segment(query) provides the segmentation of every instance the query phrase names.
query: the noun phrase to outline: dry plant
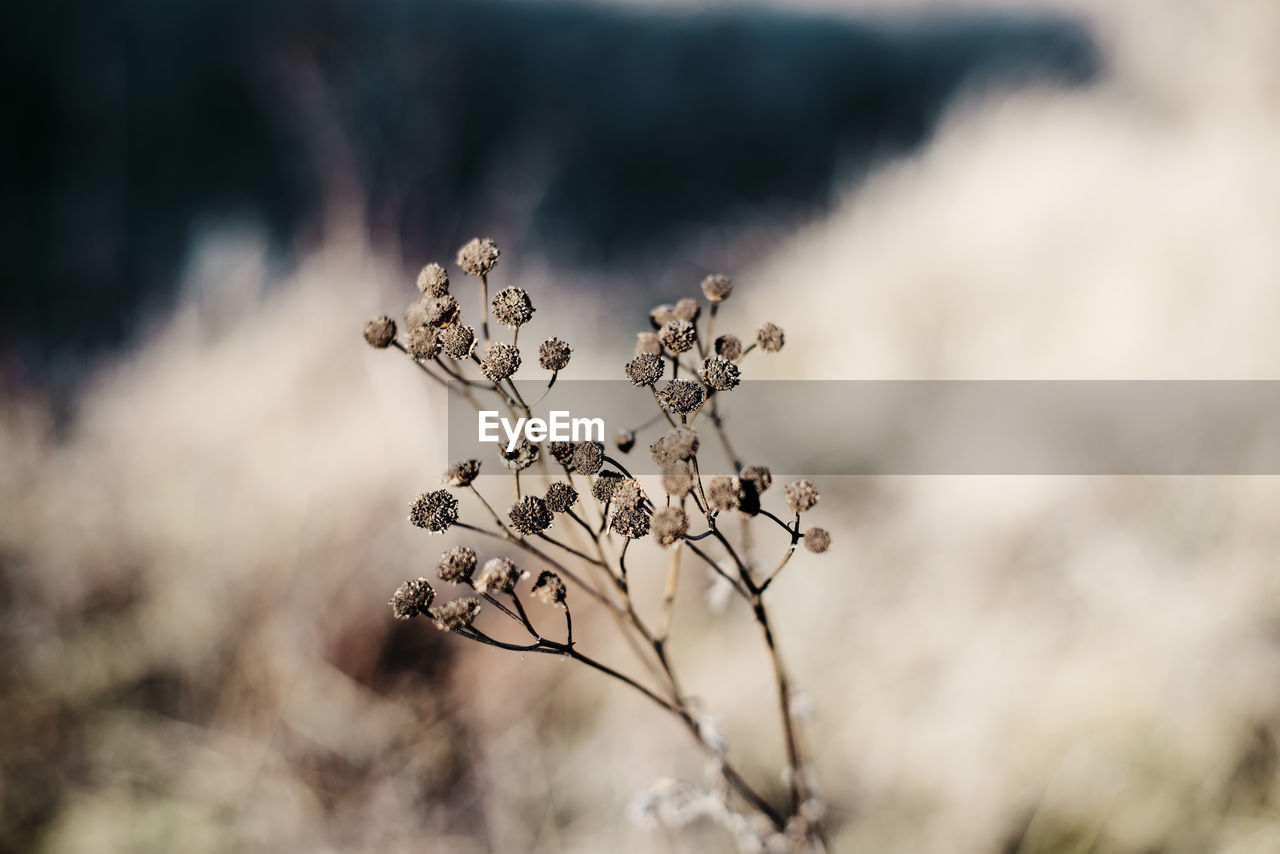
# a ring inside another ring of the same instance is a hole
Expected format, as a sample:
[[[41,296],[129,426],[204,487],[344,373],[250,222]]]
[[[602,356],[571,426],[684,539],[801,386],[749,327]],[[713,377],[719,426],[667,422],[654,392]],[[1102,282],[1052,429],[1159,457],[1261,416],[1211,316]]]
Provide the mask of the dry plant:
[[[456,527],[502,541],[533,560],[529,571],[502,555],[482,562],[475,548],[463,544],[444,552],[438,563],[438,578],[471,594],[440,602],[429,578],[406,580],[389,601],[397,620],[425,616],[439,629],[500,650],[566,657],[628,686],[682,724],[709,758],[709,786],[663,779],[633,803],[633,816],[642,824],[676,826],[707,816],[731,831],[741,851],[829,851],[823,824],[824,805],[797,728],[796,700],[764,596],[801,544],[815,554],[828,551],[831,535],[820,527],[802,528],[802,517],[817,505],[820,493],[807,479],[784,486],[785,519],[765,506],[773,475],[765,465],[743,465],[728,437],[718,398],[740,385],[742,361],[752,352],[778,353],[786,340],[780,327],[765,322],[747,347],[733,334],[716,335],[717,312],[734,288],[728,276],[711,275],[700,284],[707,306],[692,297],[650,311],[652,330],[639,333],[635,353],[622,370],[631,385],[652,396],[658,414],[644,425],[618,431],[614,442],[620,456],[630,452],[645,429],[668,427],[648,448],[661,473],[662,498],[650,498],[639,481],[600,441],[550,441],[545,448],[524,438],[497,452],[510,473],[515,502],[502,515],[478,488],[481,460],[456,462],[443,476],[447,486],[472,492],[489,516],[483,525],[461,520],[458,499],[448,488],[421,493],[411,505],[408,521],[435,535]],[[674,670],[669,652],[679,575],[687,556],[706,565],[742,600],[759,626],[773,679],[786,758],[787,802],[773,804],[732,764],[729,747]],[[373,348],[400,350],[432,379],[483,412],[490,399],[514,417],[529,419],[569,364],[572,348],[560,338],[548,338],[538,348],[538,365],[551,375],[533,403],[514,378],[522,362],[518,335],[535,311],[527,291],[511,286],[489,298],[489,278],[501,253],[490,239],[474,239],[460,250],[456,262],[479,282],[480,332],[464,324],[445,269],[435,263],[423,268],[417,283],[422,295],[406,312],[407,337],[401,341],[395,320],[383,316],[365,324],[364,337]],[[633,542],[650,538],[671,555],[657,622],[642,618],[628,574],[627,553]],[[604,612],[644,666],[645,675],[630,675],[586,652],[574,631],[574,609]],[[697,421],[703,415],[739,474],[704,477]],[[780,557],[761,565],[750,522],[758,520],[781,531]],[[527,597],[562,615],[564,625],[548,630],[545,616],[526,606]],[[497,324],[512,329],[509,343],[490,336],[489,312]],[[740,537],[730,538],[724,523],[735,516],[741,519]],[[569,535],[550,533],[559,517]],[[489,605],[495,616],[479,618]]]

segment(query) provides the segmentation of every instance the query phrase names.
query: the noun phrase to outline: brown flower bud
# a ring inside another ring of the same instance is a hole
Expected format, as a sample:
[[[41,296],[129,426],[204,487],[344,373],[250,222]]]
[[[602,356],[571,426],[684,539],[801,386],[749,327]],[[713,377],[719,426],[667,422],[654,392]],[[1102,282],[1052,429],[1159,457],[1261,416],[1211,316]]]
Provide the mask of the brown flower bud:
[[[378,349],[383,349],[389,346],[396,338],[397,328],[393,319],[383,316],[367,322],[364,327],[364,337],[369,345]]]
[[[766,466],[760,465],[751,465],[744,468],[739,475],[742,481],[751,483],[758,494],[762,494],[770,488],[772,481],[772,477],[770,469]]]
[[[568,366],[572,350],[566,342],[553,336],[544,341],[539,348],[539,359],[542,369],[550,371],[558,371],[563,370]]]
[[[474,330],[470,327],[455,324],[443,328],[438,334],[442,350],[447,355],[455,359],[469,359],[475,340]]]
[[[595,442],[579,442],[575,447],[572,462],[572,470],[580,474],[591,475],[599,472],[603,464],[603,446]]]
[[[520,368],[521,358],[517,347],[504,343],[493,343],[489,347],[485,357],[481,363],[481,368],[485,375],[494,383],[510,378]]]
[[[675,319],[674,308],[673,304],[662,304],[651,309],[649,315],[651,323],[655,329],[659,329],[668,322]]]
[[[474,587],[479,594],[493,593],[513,593],[517,584],[524,574],[512,561],[504,557],[495,557],[486,562],[475,580]]]
[[[531,443],[525,438],[520,438],[514,449],[508,450],[507,445],[500,445],[499,452],[504,461],[506,467],[514,471],[522,471],[530,467],[539,459],[540,455],[538,446]]]
[[[515,287],[509,287],[496,294],[491,301],[491,306],[496,322],[509,327],[517,328],[527,323],[531,320],[535,310],[532,305],[528,293],[523,289]]]
[[[430,361],[440,354],[441,347],[436,330],[423,324],[414,329],[409,335],[407,349],[411,356],[418,361]]]
[[[556,573],[549,571],[542,571],[536,580],[531,591],[534,597],[546,604],[554,607],[567,608],[566,601],[567,591],[565,583]]]
[[[623,480],[614,487],[611,502],[616,508],[632,508],[641,506],[645,497],[638,481],[632,478]]]
[[[812,553],[820,554],[825,552],[829,549],[831,541],[830,535],[828,531],[822,528],[816,527],[811,527],[803,534],[803,543],[805,548]]]
[[[800,480],[787,485],[784,490],[787,502],[794,513],[799,514],[807,511],[817,504],[820,496],[816,487],[809,480]]]
[[[565,513],[578,501],[578,492],[571,485],[561,482],[554,482],[548,486],[544,500],[548,509],[555,513]]]
[[[602,503],[607,503],[612,501],[614,493],[617,487],[624,479],[620,473],[612,471],[604,471],[597,475],[592,485],[592,493],[596,500]]]
[[[421,613],[425,613],[434,599],[435,593],[428,580],[424,578],[407,581],[396,590],[389,602],[393,610],[394,617],[399,620],[407,620]]]
[[[637,340],[635,350],[636,355],[647,354],[658,356],[662,356],[662,347],[661,342],[656,333],[652,332],[642,332],[637,334]]]
[[[658,399],[661,405],[670,412],[685,415],[695,411],[703,404],[705,397],[705,392],[702,385],[694,381],[683,379],[674,379],[667,382],[666,386],[658,393]]]
[[[678,301],[675,305],[673,311],[674,318],[695,324],[700,315],[701,309],[700,303],[695,299],[685,298]]]
[[[508,512],[508,517],[513,528],[521,535],[532,535],[540,533],[551,527],[553,523],[553,517],[544,500],[538,497],[529,495],[522,498],[511,507]]]
[[[636,441],[636,434],[630,429],[620,428],[615,431],[614,442],[620,453],[627,454],[634,448]]]
[[[410,509],[409,522],[432,533],[443,533],[458,520],[458,502],[451,493],[444,489],[418,495]]]
[[[430,609],[426,614],[433,619],[437,628],[443,631],[453,631],[471,626],[481,610],[481,601],[473,597],[454,599]]]
[[[646,353],[635,355],[625,366],[625,372],[629,381],[636,387],[646,387],[654,385],[664,374],[664,362],[661,357]]]
[[[471,485],[479,474],[481,463],[474,459],[467,459],[456,463],[447,470],[443,477],[443,482],[450,486],[459,487],[466,487]]]
[[[439,577],[446,582],[455,583],[469,583],[477,564],[477,555],[473,549],[464,545],[456,546],[442,554],[437,567]]]
[[[575,444],[571,442],[561,442],[557,441],[549,443],[549,452],[553,459],[559,464],[563,466],[571,466],[575,449]]]
[[[705,384],[716,391],[729,391],[740,383],[740,369],[736,364],[720,356],[704,359],[699,373]]]
[[[714,348],[717,355],[731,361],[736,361],[740,359],[743,353],[743,345],[739,338],[730,334],[726,334],[716,337],[714,344]]]
[[[434,297],[441,297],[447,294],[449,290],[449,278],[446,270],[438,264],[432,263],[425,266],[421,271],[417,279],[417,286],[423,294]]]
[[[730,296],[732,291],[732,283],[730,277],[715,273],[704,278],[701,284],[701,289],[704,295],[710,302],[717,303],[722,302]]]
[[[675,463],[664,467],[662,478],[662,484],[664,491],[674,498],[683,498],[691,493],[695,483],[691,468],[688,463]]]
[[[457,262],[464,271],[472,275],[478,276],[487,275],[495,266],[501,253],[495,243],[489,238],[475,238],[462,247],[459,251],[457,258]]]
[[[713,509],[725,511],[738,509],[742,503],[743,493],[739,478],[727,476],[717,476],[710,479],[707,484],[706,493],[707,502]]]
[[[659,466],[664,466],[669,463],[686,461],[695,456],[699,448],[700,442],[697,432],[691,427],[681,425],[670,430],[649,446],[652,457]]]
[[[784,343],[783,330],[771,322],[766,322],[757,330],[756,337],[757,344],[766,352],[773,353],[780,351],[783,347]]]
[[[687,516],[683,510],[676,506],[666,506],[658,509],[652,516],[651,525],[654,537],[663,548],[668,547],[680,541],[687,532],[689,524]]]
[[[650,514],[641,507],[621,508],[613,514],[610,525],[613,531],[629,539],[638,539],[647,535],[650,529]]]
[[[438,328],[450,325],[457,321],[460,311],[457,300],[448,294],[438,297],[429,299],[424,307],[424,321],[427,325]]]
[[[679,354],[694,348],[697,339],[696,328],[691,322],[678,319],[673,319],[662,326],[658,334],[662,344],[673,353]]]

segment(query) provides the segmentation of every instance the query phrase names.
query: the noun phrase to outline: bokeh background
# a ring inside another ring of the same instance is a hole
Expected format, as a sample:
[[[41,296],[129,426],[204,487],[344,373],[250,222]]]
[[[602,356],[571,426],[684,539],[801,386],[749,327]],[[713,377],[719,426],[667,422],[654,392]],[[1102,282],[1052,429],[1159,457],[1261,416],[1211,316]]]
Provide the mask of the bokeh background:
[[[0,396],[0,851],[732,851],[729,836],[705,821],[669,833],[634,827],[625,806],[660,777],[703,778],[688,737],[620,687],[551,659],[524,660],[391,620],[385,599],[403,578],[427,572],[454,537],[431,538],[403,522],[405,504],[445,468],[443,398],[403,362],[365,347],[358,330],[368,316],[403,311],[416,269],[484,233],[504,247],[496,281],[526,286],[539,309],[532,333],[570,340],[578,378],[613,376],[651,304],[692,294],[706,272],[730,272],[739,285],[723,323],[745,333],[767,318],[787,329],[787,349],[749,366],[758,378],[1280,378],[1273,332],[1280,316],[1280,10],[1266,1],[869,4],[844,0],[767,4],[456,2],[23,4],[5,9]],[[783,649],[815,710],[806,728],[840,852],[1271,852],[1280,850],[1280,579],[1280,485],[1272,478],[827,478],[815,521],[833,530],[832,552],[798,557],[774,591]],[[685,573],[674,656],[750,775],[776,794],[781,753],[757,636],[746,613],[709,606],[707,580]],[[626,663],[604,624],[586,624],[596,650]]]

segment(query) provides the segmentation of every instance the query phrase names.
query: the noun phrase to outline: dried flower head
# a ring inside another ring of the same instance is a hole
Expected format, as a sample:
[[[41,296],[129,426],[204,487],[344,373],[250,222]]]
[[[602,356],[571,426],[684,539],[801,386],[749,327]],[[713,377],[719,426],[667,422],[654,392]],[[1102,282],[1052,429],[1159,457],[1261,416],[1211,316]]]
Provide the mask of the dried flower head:
[[[624,479],[623,475],[614,471],[604,471],[599,473],[592,484],[592,494],[598,502],[605,503],[612,501],[614,493],[617,487]]]
[[[714,344],[714,349],[716,354],[721,357],[733,361],[737,361],[743,354],[743,347],[742,343],[738,337],[731,334],[727,334],[716,337]]]
[[[449,601],[428,610],[427,615],[432,618],[437,628],[443,631],[453,631],[471,626],[481,611],[481,601],[473,597],[467,597]]]
[[[655,329],[659,329],[672,320],[676,319],[674,311],[674,305],[670,304],[661,304],[651,309],[649,313],[650,321]]]
[[[549,443],[549,452],[552,458],[559,464],[563,466],[571,466],[575,449],[575,444],[571,442],[566,442],[556,441]]]
[[[650,452],[657,465],[664,466],[669,463],[686,461],[692,458],[697,453],[700,443],[699,437],[695,429],[686,425],[681,425],[670,430],[657,439],[650,447]]]
[[[771,322],[766,322],[757,330],[756,337],[757,344],[766,352],[773,353],[780,351],[784,344],[784,337],[783,330]]]
[[[565,513],[578,501],[578,492],[569,484],[557,481],[549,485],[544,500],[547,507],[552,513]]]
[[[370,346],[379,349],[383,349],[387,347],[395,340],[397,332],[395,321],[385,315],[366,322],[363,330],[365,339]]]
[[[540,573],[533,586],[531,591],[534,597],[546,604],[554,607],[567,608],[566,601],[567,591],[566,586],[560,576],[553,572],[544,570]]]
[[[740,479],[745,483],[750,483],[758,494],[762,494],[768,490],[772,483],[771,471],[767,466],[759,465],[751,465],[744,468],[740,474]]]
[[[628,453],[634,448],[636,441],[636,435],[634,431],[624,428],[620,428],[615,431],[614,438],[614,442],[619,451],[624,454]]]
[[[732,291],[732,282],[729,277],[721,274],[714,274],[705,277],[701,283],[701,289],[705,297],[712,303],[722,302],[730,296]]]
[[[656,333],[652,332],[641,332],[637,334],[637,340],[635,350],[635,355],[646,354],[650,354],[656,356],[661,356],[662,352],[662,347],[661,342]]]
[[[692,492],[694,485],[694,478],[691,466],[687,463],[680,462],[664,466],[661,482],[664,490],[671,496],[677,498],[683,498]]]
[[[668,506],[657,509],[651,519],[651,527],[655,538],[661,546],[668,547],[680,541],[683,536],[687,533],[689,524],[687,515],[682,509],[676,506]]]
[[[705,392],[702,385],[691,380],[681,379],[669,380],[666,385],[658,394],[659,401],[664,408],[671,412],[683,415],[696,411],[702,404],[705,398]]]
[[[492,343],[481,363],[481,369],[490,380],[495,383],[509,378],[520,368],[521,360],[519,350],[515,346],[504,343]]]
[[[629,381],[636,387],[644,387],[653,386],[664,374],[664,362],[661,357],[647,353],[642,353],[634,356],[625,367],[625,372]]]
[[[794,513],[799,514],[809,510],[819,502],[819,492],[813,483],[807,480],[801,480],[786,485],[785,490],[786,501]]]
[[[742,503],[743,493],[741,484],[738,478],[727,476],[714,476],[707,482],[706,497],[708,503],[713,509],[725,511],[738,509]]]
[[[460,249],[457,258],[457,262],[464,271],[472,275],[479,276],[487,275],[496,265],[500,252],[493,240],[489,238],[474,238]]]
[[[564,370],[569,364],[572,348],[564,341],[554,336],[545,340],[539,347],[539,361],[542,368],[549,371],[557,371]]]
[[[426,612],[434,599],[435,593],[428,580],[424,577],[404,582],[394,593],[389,602],[393,610],[394,617],[399,620],[407,620],[421,613]]]
[[[688,351],[694,347],[697,339],[696,327],[688,321],[677,319],[672,319],[663,325],[658,333],[659,339],[664,346],[673,353],[679,354]]]
[[[538,446],[531,443],[525,438],[521,438],[513,449],[508,450],[508,446],[500,445],[499,452],[504,461],[506,467],[514,471],[522,471],[530,467],[539,459],[540,455]]]
[[[442,350],[447,355],[455,359],[469,359],[475,341],[474,331],[471,327],[455,324],[443,328],[438,334]]]
[[[505,557],[496,557],[487,561],[476,578],[474,586],[477,592],[481,594],[492,593],[512,593],[524,574],[511,560]]]
[[[812,553],[820,554],[825,552],[829,549],[831,541],[829,532],[825,529],[817,527],[811,527],[803,534],[803,543],[805,548]]]
[[[424,321],[427,325],[438,328],[447,326],[456,322],[460,313],[458,302],[452,295],[446,294],[442,296],[428,299],[424,307]]]
[[[613,531],[629,539],[638,539],[648,535],[650,528],[650,514],[641,507],[632,507],[630,508],[622,508],[613,513],[610,525]]]
[[[481,464],[479,460],[473,459],[467,459],[456,463],[447,470],[443,477],[443,482],[453,487],[466,487],[472,485],[479,473]]]
[[[729,391],[740,383],[740,369],[736,364],[720,356],[714,356],[704,360],[699,374],[707,386],[717,391]]]
[[[434,297],[441,297],[447,294],[449,290],[449,280],[447,272],[443,267],[435,263],[430,263],[421,270],[417,279],[417,286],[423,294]]]
[[[442,580],[452,583],[469,583],[477,564],[477,555],[473,548],[463,545],[454,547],[442,554],[437,568],[439,576]]]
[[[529,322],[532,318],[534,311],[529,295],[523,288],[509,287],[496,294],[491,301],[491,308],[496,321],[505,326],[517,328]]]
[[[696,322],[700,315],[701,309],[701,305],[697,300],[689,298],[683,298],[676,302],[673,310],[673,314],[676,319],[686,321],[692,324]]]
[[[407,347],[408,351],[413,358],[420,361],[430,361],[440,354],[441,347],[436,330],[426,325],[420,325],[409,334]]]
[[[522,498],[513,505],[508,512],[508,517],[513,528],[521,535],[531,535],[540,533],[551,527],[553,523],[553,517],[551,512],[542,498],[530,495]]]
[[[603,464],[604,451],[603,446],[595,442],[580,442],[575,445],[572,461],[572,468],[575,472],[586,475],[591,475],[599,472]]]
[[[411,506],[408,519],[411,523],[432,533],[442,533],[458,521],[458,504],[456,498],[448,491],[442,489],[419,495]]]
[[[645,499],[644,493],[638,481],[633,478],[623,480],[615,486],[611,501],[616,508],[630,508],[639,507]]]
[[[420,326],[427,325],[427,312],[432,300],[432,297],[420,297],[410,304],[405,313],[405,329],[410,331],[415,329]]]

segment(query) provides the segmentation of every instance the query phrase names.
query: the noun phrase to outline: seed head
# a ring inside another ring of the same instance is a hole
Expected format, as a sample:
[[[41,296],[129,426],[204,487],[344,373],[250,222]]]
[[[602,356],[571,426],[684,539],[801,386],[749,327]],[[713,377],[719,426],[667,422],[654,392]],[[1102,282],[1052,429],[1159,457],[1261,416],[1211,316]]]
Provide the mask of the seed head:
[[[407,620],[419,614],[427,611],[433,601],[435,593],[428,580],[423,578],[404,582],[394,593],[389,602],[393,610],[394,617],[398,620]]]
[[[424,308],[424,321],[427,325],[438,328],[447,326],[456,322],[460,312],[457,300],[447,293],[442,296],[427,299]]]
[[[700,315],[701,309],[700,303],[696,300],[689,298],[685,298],[680,300],[675,304],[673,312],[675,318],[695,324]]]
[[[604,451],[603,446],[595,442],[581,442],[576,444],[573,455],[572,464],[572,470],[581,474],[590,475],[599,472],[603,464]]]
[[[370,346],[379,349],[383,349],[389,346],[396,338],[397,328],[393,319],[383,316],[366,323],[363,330],[365,339]]]
[[[742,505],[743,491],[739,478],[727,476],[715,476],[708,481],[706,492],[707,503],[714,509],[725,511],[738,509]]]
[[[651,309],[649,315],[651,323],[655,329],[659,329],[664,325],[670,321],[676,319],[674,311],[675,307],[671,304],[661,304]]]
[[[830,535],[828,531],[822,528],[816,527],[812,527],[804,532],[803,541],[804,547],[809,551],[813,553],[820,554],[825,552],[829,549],[831,541]]]
[[[687,531],[689,523],[687,516],[683,510],[675,505],[659,508],[652,516],[651,525],[654,537],[661,546],[668,547],[680,541]]]
[[[575,449],[574,442],[557,442],[549,443],[549,452],[553,459],[559,464],[563,466],[570,466],[572,462]]]
[[[614,440],[615,445],[621,453],[625,454],[630,452],[634,448],[636,441],[636,435],[633,431],[622,427],[615,431]]]
[[[473,624],[481,609],[481,601],[473,597],[454,599],[430,609],[426,614],[433,619],[437,628],[443,631],[451,631],[468,627]]]
[[[672,319],[663,325],[658,334],[660,341],[672,352],[677,354],[685,352],[693,348],[696,342],[696,329],[692,323],[679,319]]]
[[[683,379],[674,379],[667,382],[666,386],[658,393],[658,400],[664,408],[671,412],[684,415],[696,411],[702,404],[705,398],[705,392],[702,385],[694,381]]]
[[[423,294],[434,297],[441,297],[449,292],[449,278],[446,270],[438,264],[432,263],[425,266],[421,271],[417,279],[417,286]]]
[[[469,359],[475,340],[474,330],[470,327],[454,324],[441,329],[439,333],[439,339],[443,353],[455,359]]]
[[[427,493],[420,494],[411,506],[408,519],[411,523],[432,533],[443,533],[458,520],[458,504],[452,493],[442,489]]]
[[[669,431],[651,444],[650,450],[654,460],[661,466],[674,462],[682,462],[691,459],[698,451],[700,442],[696,430],[685,425],[681,425]]]
[[[592,493],[596,500],[602,503],[611,502],[617,487],[624,479],[620,473],[612,471],[605,471],[598,474],[592,485]]]
[[[411,356],[418,361],[430,361],[440,354],[441,347],[437,331],[428,326],[422,325],[414,329],[409,335],[407,348]]]
[[[549,485],[544,500],[547,507],[552,513],[565,513],[578,501],[578,491],[568,484],[556,481]]]
[[[456,546],[442,554],[437,568],[439,576],[442,580],[452,583],[468,583],[477,565],[477,555],[473,549],[464,545]]]
[[[531,591],[534,597],[548,605],[564,609],[567,608],[566,601],[567,589],[562,579],[556,573],[549,571],[542,571],[536,580]]]
[[[496,294],[491,301],[491,306],[496,322],[509,327],[517,328],[527,323],[531,320],[535,310],[527,293],[523,288],[509,287]]]
[[[662,477],[662,487],[671,497],[682,498],[690,494],[694,486],[694,479],[690,464],[681,462],[665,466]]]
[[[740,369],[736,364],[720,356],[706,358],[699,373],[706,385],[717,391],[729,391],[740,383]]]
[[[750,483],[758,494],[762,494],[768,490],[772,482],[771,470],[767,466],[759,465],[751,465],[744,468],[740,474],[740,479],[745,483]]]
[[[784,490],[787,502],[793,512],[799,514],[807,511],[817,504],[820,496],[816,487],[809,480],[800,480],[787,485]]]
[[[522,471],[533,465],[540,457],[538,446],[531,443],[526,438],[521,438],[513,449],[509,451],[505,445],[500,446],[499,453],[504,460],[504,466],[514,471]]]
[[[730,333],[716,337],[714,344],[714,348],[717,355],[722,357],[731,361],[736,361],[741,358],[743,351],[743,347],[740,339]]]
[[[637,340],[634,354],[638,355],[645,353],[657,356],[661,356],[662,352],[661,342],[656,333],[652,332],[641,332],[637,334]]]
[[[553,336],[544,341],[539,348],[539,361],[542,368],[549,371],[558,371],[563,370],[568,366],[572,350],[566,342]]]
[[[645,496],[637,480],[629,478],[623,480],[614,487],[611,503],[617,508],[633,508],[641,506]]]
[[[420,326],[427,325],[427,311],[432,301],[432,297],[421,297],[410,304],[405,314],[405,329],[410,331],[415,329]]]
[[[730,277],[720,274],[716,274],[705,277],[700,285],[704,295],[710,302],[715,303],[722,302],[730,296],[732,291],[732,283]]]
[[[481,363],[481,369],[490,380],[495,383],[509,378],[520,368],[521,360],[519,351],[515,346],[504,343],[493,343],[489,347],[485,357]]]
[[[757,330],[756,337],[757,344],[766,352],[773,353],[780,351],[784,344],[784,337],[783,330],[771,322],[766,322]]]
[[[544,500],[538,497],[529,495],[522,498],[509,509],[508,516],[513,528],[521,535],[532,535],[537,534],[551,527],[553,523],[553,517]]]
[[[447,470],[442,479],[445,484],[456,487],[466,487],[471,485],[479,474],[481,463],[475,459],[468,459],[456,463]]]
[[[457,262],[464,271],[472,275],[478,276],[487,275],[496,264],[501,252],[491,238],[474,238],[460,249],[457,258]]]
[[[613,515],[611,522],[611,527],[613,531],[629,539],[638,539],[647,535],[650,529],[650,514],[640,507],[618,509]]]
[[[644,387],[653,386],[664,374],[664,362],[660,356],[647,353],[643,353],[634,356],[627,364],[624,370],[628,379],[635,387]]]
[[[512,561],[504,557],[495,557],[485,563],[475,581],[475,588],[478,593],[483,594],[496,592],[501,593],[512,593],[517,584],[524,574]]]

